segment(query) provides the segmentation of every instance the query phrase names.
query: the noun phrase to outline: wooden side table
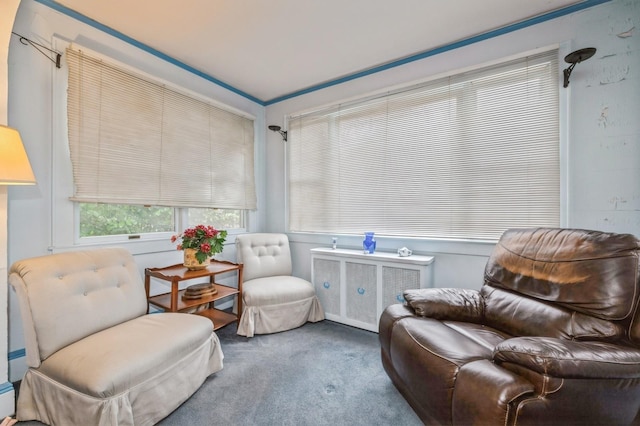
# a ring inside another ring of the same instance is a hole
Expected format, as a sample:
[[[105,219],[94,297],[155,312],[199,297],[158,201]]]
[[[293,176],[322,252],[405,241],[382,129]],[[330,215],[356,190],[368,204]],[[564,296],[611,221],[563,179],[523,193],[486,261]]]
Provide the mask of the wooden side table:
[[[208,318],[213,322],[214,331],[233,322],[238,322],[242,313],[242,300],[243,264],[238,264],[226,261],[211,260],[211,264],[206,269],[198,270],[190,270],[181,264],[158,268],[145,268],[145,287],[148,303],[158,307],[168,312],[183,312],[206,304],[210,305],[205,309],[194,313]],[[179,290],[179,282],[204,277],[208,277],[210,281],[215,287],[218,293],[196,299],[183,300],[182,296],[186,289]],[[150,297],[150,281],[151,277],[171,282],[171,291]],[[215,302],[230,297],[237,297],[237,314],[229,313],[215,308]],[[236,288],[215,282],[215,275],[237,271],[238,283]]]

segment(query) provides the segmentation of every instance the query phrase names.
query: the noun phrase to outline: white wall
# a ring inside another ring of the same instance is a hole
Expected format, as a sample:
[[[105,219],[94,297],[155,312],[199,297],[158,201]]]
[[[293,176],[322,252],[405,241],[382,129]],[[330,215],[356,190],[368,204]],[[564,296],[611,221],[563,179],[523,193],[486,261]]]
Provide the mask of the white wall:
[[[593,58],[575,66],[568,89],[562,88],[562,76],[558,76],[562,110],[561,116],[563,137],[564,205],[563,226],[634,234],[640,237],[640,98],[640,2],[631,0],[615,0],[582,11],[362,78],[267,106],[267,124],[283,124],[284,117],[288,114],[337,103],[342,100],[425,79],[552,45],[559,46],[562,69],[568,66],[562,59],[568,53],[583,47],[597,47],[597,53]],[[398,247],[407,246],[416,253],[435,255],[435,286],[479,288],[482,283],[483,267],[494,244],[378,238],[378,250],[395,251]],[[276,133],[267,132],[267,191],[269,195],[266,226],[269,231],[286,231],[285,154],[286,145]],[[331,235],[290,235],[296,255],[296,275],[310,278],[310,247],[331,245]],[[338,236],[340,246],[360,247],[362,238]],[[304,72],[304,63],[295,72]]]

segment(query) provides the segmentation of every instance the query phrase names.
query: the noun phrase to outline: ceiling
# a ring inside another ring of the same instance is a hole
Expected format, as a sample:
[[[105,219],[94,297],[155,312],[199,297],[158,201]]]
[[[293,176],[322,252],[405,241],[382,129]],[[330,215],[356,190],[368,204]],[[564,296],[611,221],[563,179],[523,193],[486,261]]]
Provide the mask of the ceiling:
[[[87,18],[82,20],[90,24],[92,20],[142,44],[183,64],[207,75],[245,96],[266,104],[362,72],[368,72],[429,51],[477,36],[503,32],[511,26],[535,22],[560,15],[602,2],[594,0],[392,0],[138,0],[52,0],[42,2],[62,6],[59,10],[76,12]]]

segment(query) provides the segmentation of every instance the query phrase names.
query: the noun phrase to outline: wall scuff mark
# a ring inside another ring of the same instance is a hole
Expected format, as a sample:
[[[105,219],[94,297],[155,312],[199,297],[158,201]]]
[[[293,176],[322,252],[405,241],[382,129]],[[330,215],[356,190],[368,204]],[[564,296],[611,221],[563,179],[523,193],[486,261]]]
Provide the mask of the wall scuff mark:
[[[598,120],[599,126],[606,128],[607,127],[608,109],[610,109],[606,106],[602,108],[600,116]]]
[[[613,205],[613,209],[616,210],[618,210],[618,204],[626,204],[627,202],[627,200],[621,197],[615,196],[609,200],[609,203]]]
[[[635,27],[633,27],[627,31],[618,34],[616,35],[620,38],[625,38],[632,37],[633,33],[633,32],[635,29]]]
[[[608,75],[603,76],[603,77],[600,81],[600,85],[604,85],[608,84],[617,83],[623,81],[629,73],[631,67],[627,66],[621,68],[609,70]]]

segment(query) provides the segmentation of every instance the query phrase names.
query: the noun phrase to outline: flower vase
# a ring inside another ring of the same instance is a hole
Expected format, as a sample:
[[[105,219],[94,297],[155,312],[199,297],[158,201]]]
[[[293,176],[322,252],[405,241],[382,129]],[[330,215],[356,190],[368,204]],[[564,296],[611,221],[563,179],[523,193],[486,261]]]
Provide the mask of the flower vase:
[[[190,248],[184,248],[184,260],[183,265],[190,270],[198,270],[205,269],[210,263],[210,258],[206,257],[204,261],[201,264],[196,257],[198,250]]]
[[[376,242],[374,238],[374,233],[372,232],[365,232],[365,237],[363,241],[363,245],[364,253],[367,254],[373,254],[375,251],[376,246]]]

